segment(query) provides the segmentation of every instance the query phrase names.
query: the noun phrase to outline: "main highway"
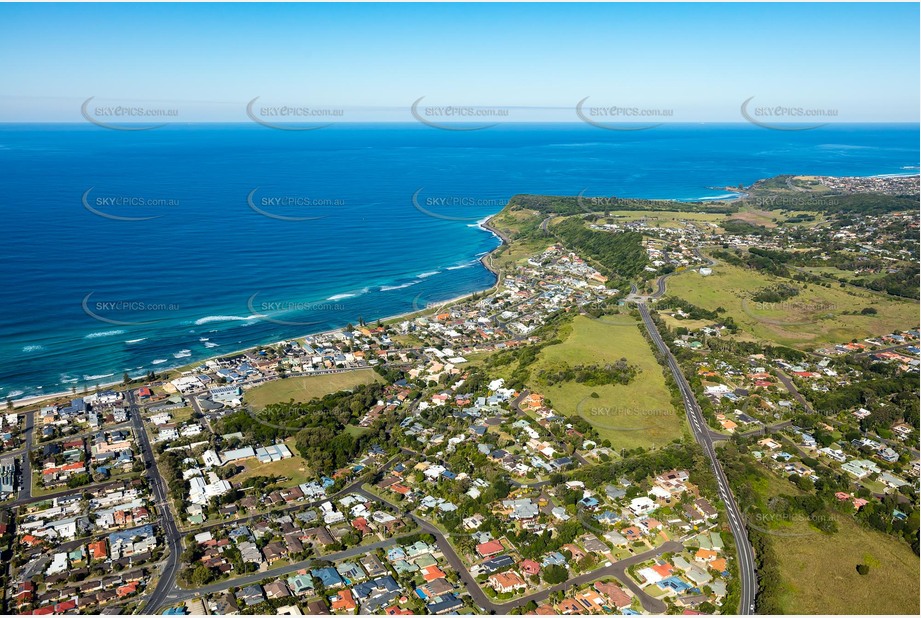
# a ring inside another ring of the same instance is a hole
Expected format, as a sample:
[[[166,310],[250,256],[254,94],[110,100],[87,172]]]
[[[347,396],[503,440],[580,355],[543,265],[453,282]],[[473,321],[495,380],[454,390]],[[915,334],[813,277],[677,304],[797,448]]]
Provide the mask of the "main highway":
[[[153,453],[133,391],[127,389],[126,394],[129,412],[149,480],[153,498],[157,508],[161,528],[169,551],[156,586],[147,599],[146,608],[159,608],[174,588],[179,568],[181,551],[181,535],[177,527],[169,506],[167,488],[157,466]]]
[[[663,354],[682,395],[690,427],[696,439],[710,460],[712,469],[717,482],[719,494],[726,507],[730,528],[734,538],[738,553],[739,571],[742,586],[739,613],[744,615],[755,613],[755,597],[757,589],[757,578],[753,550],[748,538],[743,518],[730,489],[728,481],[716,456],[713,438],[692,390],[671,352],[665,344],[644,302],[638,302],[637,305],[645,326],[659,351]]]

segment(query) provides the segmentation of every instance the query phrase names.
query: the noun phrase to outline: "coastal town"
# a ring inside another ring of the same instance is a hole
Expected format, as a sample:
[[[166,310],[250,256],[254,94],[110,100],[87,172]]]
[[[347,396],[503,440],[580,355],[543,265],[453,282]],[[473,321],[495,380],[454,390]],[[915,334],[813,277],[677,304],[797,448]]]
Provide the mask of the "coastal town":
[[[546,228],[527,255],[494,255],[495,289],[446,304],[415,298],[417,313],[386,322],[364,323],[257,348],[86,394],[21,406],[9,401],[0,430],[0,542],[7,557],[2,580],[7,614],[323,615],[332,614],[701,614],[750,612],[747,543],[776,533],[776,522],[739,497],[740,460],[801,494],[828,498],[811,512],[815,535],[831,533],[831,519],[866,525],[909,542],[919,478],[918,419],[903,398],[920,371],[918,321],[905,320],[897,285],[872,287],[918,257],[918,246],[897,240],[918,227],[918,213],[891,212],[869,220],[830,216],[820,225],[798,213],[773,213],[792,221],[780,227],[665,210],[586,217],[584,228],[604,238],[638,238],[643,263],[631,287],[620,286],[591,250],[566,245],[547,223],[558,214],[532,213]],[[656,369],[651,371],[629,353],[611,362],[546,360],[543,353],[591,327],[614,337],[636,336]],[[846,319],[873,326],[889,310],[901,324],[857,337],[804,337],[828,310],[843,313],[844,302],[832,294],[849,294]],[[746,266],[778,278],[709,309],[694,292]],[[661,383],[662,403],[643,409],[609,405],[609,394],[654,380]],[[677,433],[641,444],[625,421],[659,423]],[[338,385],[302,398],[299,388],[325,382]],[[492,223],[505,237],[520,233],[499,217]],[[862,396],[865,384],[879,385],[873,398]],[[742,508],[726,498],[730,486]]]

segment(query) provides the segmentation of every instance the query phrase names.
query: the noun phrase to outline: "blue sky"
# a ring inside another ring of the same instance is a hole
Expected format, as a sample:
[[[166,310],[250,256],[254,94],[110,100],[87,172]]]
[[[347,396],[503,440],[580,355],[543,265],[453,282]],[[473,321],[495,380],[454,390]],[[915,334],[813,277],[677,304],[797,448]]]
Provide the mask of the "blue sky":
[[[751,96],[759,104],[837,110],[836,121],[919,121],[919,6],[915,4],[422,4],[376,5],[372,4],[30,5],[1,4],[0,13],[0,121],[80,121],[80,104],[92,95],[99,101],[177,107],[185,120],[245,121],[245,103],[255,97],[281,104],[346,109],[351,120],[410,120],[409,105],[424,95],[426,104],[539,108],[510,114],[518,119],[577,120],[572,109],[585,96],[594,104],[671,110],[673,121],[741,121],[740,104]]]

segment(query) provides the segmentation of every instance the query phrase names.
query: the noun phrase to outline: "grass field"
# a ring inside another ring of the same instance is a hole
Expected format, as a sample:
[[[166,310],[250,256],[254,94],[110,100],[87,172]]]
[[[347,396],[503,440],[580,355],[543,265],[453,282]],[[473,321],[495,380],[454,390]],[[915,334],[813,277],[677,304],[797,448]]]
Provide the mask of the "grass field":
[[[298,455],[288,459],[263,464],[254,458],[242,462],[245,470],[232,478],[232,482],[241,482],[255,476],[279,476],[290,480],[281,484],[288,486],[292,486],[301,484],[309,480],[310,469],[305,459]],[[292,437],[284,442],[293,453],[297,452]]]
[[[857,279],[873,280],[885,276],[885,272],[873,273],[863,273],[859,275],[855,275],[853,271],[849,270],[843,270],[833,267],[801,267],[802,271],[820,276],[824,276],[836,278]]]
[[[668,327],[674,329],[680,327],[684,327],[690,329],[698,329],[713,324],[715,320],[679,319],[670,314],[660,313],[660,316]]]
[[[505,246],[499,256],[494,258],[493,265],[500,270],[504,270],[518,262],[526,260],[541,252],[554,241],[548,236],[546,239],[533,240],[517,239],[509,245]],[[489,221],[494,227],[513,237],[521,233],[522,229],[535,225],[542,220],[542,216],[533,211],[525,210],[504,210]]]
[[[713,267],[713,274],[707,277],[691,272],[670,278],[667,283],[667,294],[683,298],[696,305],[711,310],[722,307],[744,331],[757,338],[801,349],[810,349],[820,345],[864,338],[918,325],[917,306],[913,301],[902,300],[850,286],[842,288],[837,285],[830,288],[812,285],[795,284],[803,290],[796,296],[783,303],[757,303],[750,300],[752,294],[763,288],[791,280],[774,277],[752,270],[732,266],[721,262]],[[877,315],[852,315],[846,314],[873,306],[877,311]]]
[[[783,585],[779,600],[786,614],[919,614],[917,587],[919,578],[919,561],[907,544],[893,537],[862,527],[851,517],[833,513],[839,531],[830,535],[821,533],[804,521],[791,521],[776,529],[783,535],[775,537],[773,545],[777,556]],[[763,475],[752,486],[763,497],[781,494],[796,495],[801,493],[790,483],[763,469]],[[856,572],[856,564],[870,565],[870,572],[864,576]]]
[[[345,428],[345,432],[355,437],[358,437],[370,431],[370,429],[366,427],[361,427],[353,425],[347,425]]]
[[[595,320],[582,316],[575,317],[571,330],[561,344],[544,348],[534,365],[531,373],[534,389],[550,399],[555,410],[564,415],[578,414],[594,425],[603,438],[610,439],[615,449],[660,446],[680,437],[684,431],[684,417],[675,411],[661,369],[648,344],[637,327],[638,322],[626,314]],[[543,386],[535,379],[540,369],[566,363],[570,365],[612,362],[625,357],[630,364],[640,367],[640,372],[628,385],[609,385],[592,387],[572,382],[566,382],[552,386]],[[598,394],[597,398],[590,397],[593,392]]]
[[[814,221],[805,221],[786,224],[798,227],[814,227],[824,221],[824,215],[820,213],[809,211],[784,211],[780,209],[764,210],[754,207],[748,206],[729,216],[729,219],[743,221],[770,229],[777,227],[779,223],[784,223],[789,219],[799,215],[808,215],[814,217]]]
[[[726,215],[716,213],[665,211],[610,211],[610,216],[614,219],[614,223],[634,221],[645,219],[649,227],[674,228],[684,228],[687,222],[699,223],[716,223],[725,220]]]
[[[362,369],[343,373],[293,377],[277,380],[258,386],[245,392],[244,397],[245,401],[258,411],[271,403],[286,402],[292,399],[297,402],[303,402],[332,393],[353,388],[358,385],[381,381],[380,376],[371,369]]]
[[[773,228],[777,227],[776,218],[771,212],[754,209],[749,210],[742,210],[730,216],[729,219],[742,221],[756,225],[762,226],[768,228]]]
[[[193,410],[191,407],[186,406],[174,410],[170,410],[169,413],[172,417],[171,422],[178,423],[182,423],[187,421],[192,418]]]

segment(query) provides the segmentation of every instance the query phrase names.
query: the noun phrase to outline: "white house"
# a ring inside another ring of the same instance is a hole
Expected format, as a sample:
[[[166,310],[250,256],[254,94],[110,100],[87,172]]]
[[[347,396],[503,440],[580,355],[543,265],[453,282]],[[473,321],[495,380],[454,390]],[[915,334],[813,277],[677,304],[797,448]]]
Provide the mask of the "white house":
[[[636,515],[645,515],[655,511],[659,506],[647,496],[643,496],[632,499],[628,508]]]

